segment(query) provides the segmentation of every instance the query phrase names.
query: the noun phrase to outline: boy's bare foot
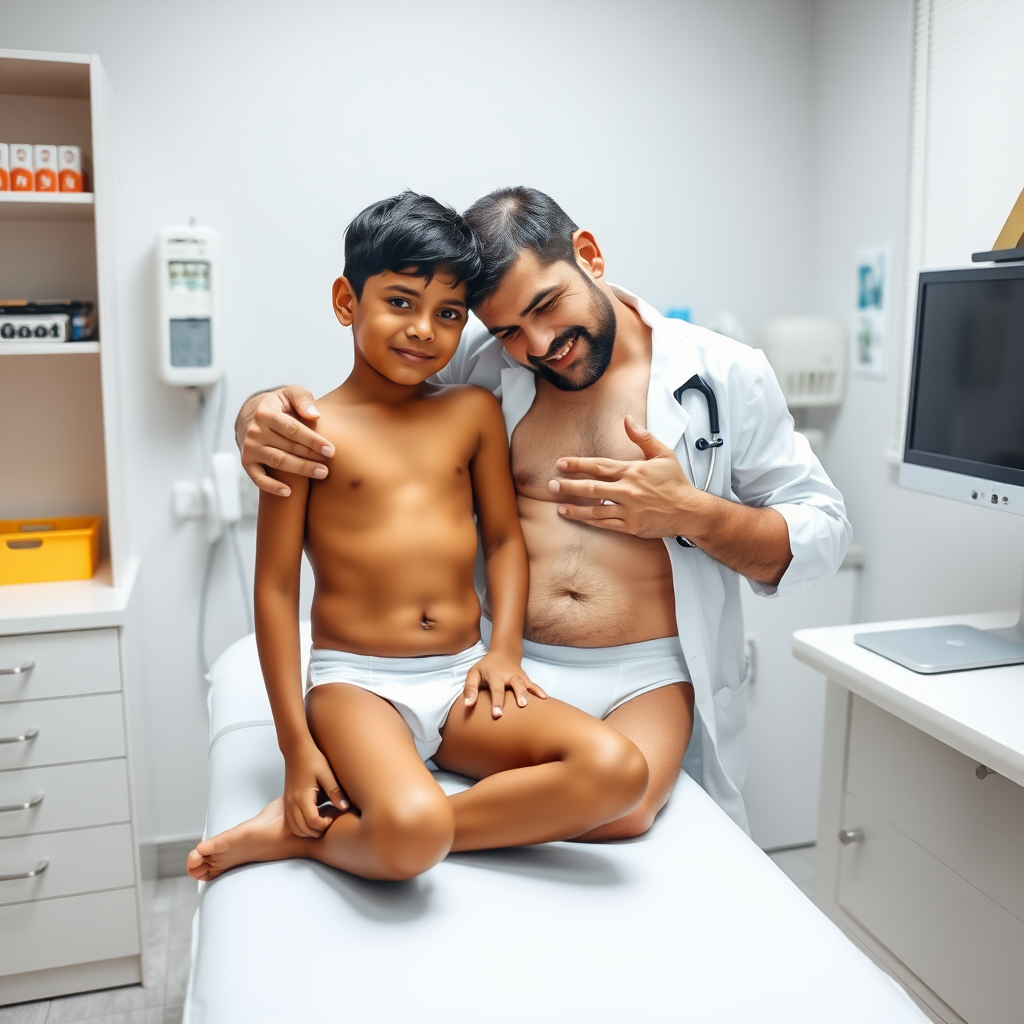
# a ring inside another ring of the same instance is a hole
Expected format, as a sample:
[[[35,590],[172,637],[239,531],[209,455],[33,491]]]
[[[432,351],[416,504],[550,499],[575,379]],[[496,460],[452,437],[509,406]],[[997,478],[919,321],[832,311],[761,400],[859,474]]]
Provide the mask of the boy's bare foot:
[[[283,816],[283,800],[279,797],[253,818],[200,843],[187,857],[187,868],[189,876],[201,881],[209,881],[230,868],[246,863],[275,860],[295,855],[294,847],[296,838],[288,829]]]

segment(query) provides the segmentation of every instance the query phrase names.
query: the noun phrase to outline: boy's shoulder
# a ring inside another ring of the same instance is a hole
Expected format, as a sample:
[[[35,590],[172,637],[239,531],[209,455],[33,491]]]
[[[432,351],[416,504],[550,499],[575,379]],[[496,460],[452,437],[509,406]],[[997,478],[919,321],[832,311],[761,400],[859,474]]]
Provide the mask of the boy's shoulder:
[[[451,403],[455,407],[461,408],[492,409],[500,413],[501,406],[499,400],[489,391],[474,384],[453,384],[449,385],[434,385],[429,398]]]

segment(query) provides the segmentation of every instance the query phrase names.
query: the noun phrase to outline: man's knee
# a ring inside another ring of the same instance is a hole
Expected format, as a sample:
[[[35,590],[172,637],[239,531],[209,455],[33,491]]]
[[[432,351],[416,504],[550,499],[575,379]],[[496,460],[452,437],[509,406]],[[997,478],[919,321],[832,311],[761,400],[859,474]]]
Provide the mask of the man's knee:
[[[454,816],[449,800],[439,788],[434,792],[428,787],[416,787],[389,797],[366,814],[366,826],[384,878],[392,880],[405,880],[424,872],[446,856],[454,838]]]

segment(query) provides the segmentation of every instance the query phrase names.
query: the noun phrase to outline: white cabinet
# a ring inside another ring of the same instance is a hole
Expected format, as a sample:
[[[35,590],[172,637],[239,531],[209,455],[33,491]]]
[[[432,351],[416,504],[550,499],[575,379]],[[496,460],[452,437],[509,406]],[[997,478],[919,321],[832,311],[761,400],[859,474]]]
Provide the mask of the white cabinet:
[[[0,50],[0,122],[9,141],[79,145],[92,169],[92,193],[84,195],[0,193],[0,275],[5,299],[80,298],[96,303],[100,338],[86,343],[0,342],[0,479],[0,519],[92,514],[101,518],[99,570],[91,580],[0,586],[0,1005],[144,980],[143,878],[139,861],[130,704],[134,659],[132,592],[138,564],[129,551],[124,506],[124,462],[120,449],[117,309],[115,286],[110,86],[97,56]]]
[[[796,660],[792,653],[792,635],[797,629],[854,622],[863,554],[854,548],[837,575],[793,596],[766,599],[756,596],[744,582],[741,587],[747,649],[754,670],[747,697],[748,775],[743,791],[752,838],[763,850],[813,843],[816,836],[825,693],[824,677]]]
[[[1024,1019],[1024,774],[1024,666],[927,676],[918,675],[854,645],[850,628],[801,631],[794,640],[800,658],[828,674],[814,901],[877,961],[904,982],[934,1019],[949,1024],[1010,1024]],[[1003,623],[975,621],[980,626]]]

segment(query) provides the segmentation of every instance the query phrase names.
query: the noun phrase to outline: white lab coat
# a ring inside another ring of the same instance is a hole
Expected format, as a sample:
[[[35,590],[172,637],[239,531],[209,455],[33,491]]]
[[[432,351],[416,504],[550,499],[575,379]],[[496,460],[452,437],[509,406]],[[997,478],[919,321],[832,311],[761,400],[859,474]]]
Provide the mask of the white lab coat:
[[[687,322],[663,317],[648,303],[613,285],[617,298],[635,308],[652,331],[652,366],[647,398],[647,429],[675,451],[685,469],[691,465],[702,487],[711,455],[695,451],[696,438],[709,435],[708,409],[699,391],[685,391],[680,406],[672,391],[698,372],[712,387],[717,398],[723,446],[719,449],[709,491],[721,497],[757,507],[771,506],[785,517],[793,559],[777,588],[748,581],[755,592],[768,597],[800,591],[838,571],[852,536],[843,501],[802,435],[797,433],[775,376],[763,353]],[[672,564],[678,633],[695,692],[696,716],[694,737],[684,767],[737,823],[747,830],[746,814],[740,792],[746,777],[746,667],[738,575],[696,548],[684,548],[672,537],[664,539]],[[478,321],[468,325],[454,358],[436,378],[441,383],[472,383],[489,389],[500,398],[509,436],[532,405],[535,394],[534,373],[516,363]]]

